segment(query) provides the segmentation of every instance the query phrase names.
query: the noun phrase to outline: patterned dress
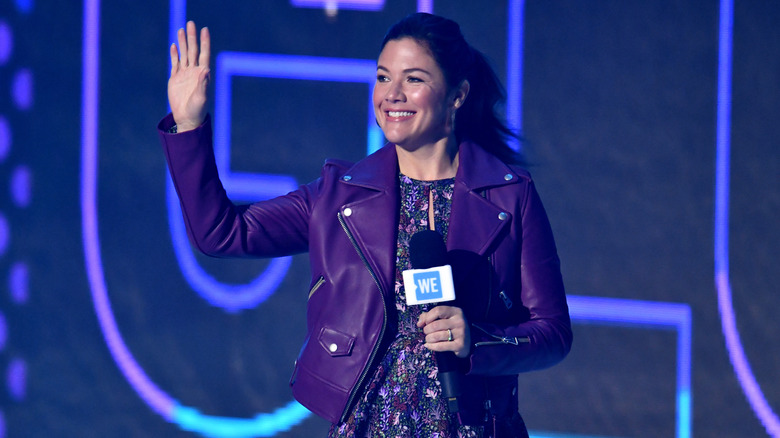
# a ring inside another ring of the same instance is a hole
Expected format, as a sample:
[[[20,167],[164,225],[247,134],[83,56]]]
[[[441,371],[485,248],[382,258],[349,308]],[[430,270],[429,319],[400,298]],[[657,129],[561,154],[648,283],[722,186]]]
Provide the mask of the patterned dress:
[[[437,366],[432,352],[424,347],[424,334],[416,324],[421,312],[429,310],[430,305],[406,306],[405,296],[401,271],[411,268],[408,251],[410,237],[418,231],[429,229],[429,202],[432,191],[435,227],[446,239],[455,178],[435,181],[420,181],[399,175],[401,203],[396,256],[395,303],[397,319],[397,330],[395,337],[351,415],[344,423],[331,426],[329,437],[386,437],[479,438],[483,436],[482,427],[462,426],[450,415],[437,378]]]

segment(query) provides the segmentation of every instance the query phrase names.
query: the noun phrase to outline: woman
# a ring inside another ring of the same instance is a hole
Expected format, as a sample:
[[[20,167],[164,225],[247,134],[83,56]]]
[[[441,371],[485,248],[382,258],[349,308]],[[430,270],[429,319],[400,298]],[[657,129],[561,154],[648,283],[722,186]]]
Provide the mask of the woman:
[[[212,150],[210,120],[205,108],[211,36],[202,28],[198,48],[195,24],[190,21],[170,50],[172,69],[168,92],[172,111],[158,127],[187,227],[195,245],[204,253],[216,256],[272,257],[309,251],[313,278],[307,306],[307,336],[290,381],[296,400],[332,423],[330,436],[444,436],[483,437],[528,436],[518,412],[517,373],[552,366],[569,353],[572,335],[557,253],[549,223],[529,174],[516,165],[517,157],[504,141],[511,133],[494,113],[504,91],[483,56],[466,43],[456,22],[420,12],[402,20],[391,28],[381,46],[373,98],[376,119],[389,142],[380,150],[355,164],[329,159],[316,180],[282,197],[239,207],[229,201],[218,178]],[[401,272],[410,268],[409,243],[412,234],[428,229],[438,231],[446,241],[448,261],[452,266],[458,300],[438,306],[406,306]],[[457,357],[462,389],[457,413],[450,410],[437,379],[437,359],[433,352],[453,352]]]

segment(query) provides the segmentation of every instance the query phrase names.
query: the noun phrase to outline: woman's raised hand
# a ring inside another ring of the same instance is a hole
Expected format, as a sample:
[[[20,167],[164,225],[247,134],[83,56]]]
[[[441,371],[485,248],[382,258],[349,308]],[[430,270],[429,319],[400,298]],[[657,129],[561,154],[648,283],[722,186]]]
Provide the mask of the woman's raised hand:
[[[171,70],[171,75],[168,82],[168,97],[173,117],[177,125],[177,131],[181,132],[194,129],[202,124],[206,115],[206,106],[207,88],[209,80],[210,44],[210,36],[207,27],[202,28],[200,34],[200,47],[199,49],[196,31],[196,27],[194,21],[189,21],[186,26],[186,33],[184,29],[178,30],[178,49],[175,43],[170,46]]]

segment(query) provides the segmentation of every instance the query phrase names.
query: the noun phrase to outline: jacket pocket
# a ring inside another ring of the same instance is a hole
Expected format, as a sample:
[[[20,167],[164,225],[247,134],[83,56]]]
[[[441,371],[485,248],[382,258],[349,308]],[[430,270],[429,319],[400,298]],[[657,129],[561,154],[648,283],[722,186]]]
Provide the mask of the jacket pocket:
[[[350,354],[352,350],[355,341],[355,337],[327,327],[323,327],[320,332],[318,339],[318,341],[321,347],[326,350],[331,357],[335,357],[346,356]]]

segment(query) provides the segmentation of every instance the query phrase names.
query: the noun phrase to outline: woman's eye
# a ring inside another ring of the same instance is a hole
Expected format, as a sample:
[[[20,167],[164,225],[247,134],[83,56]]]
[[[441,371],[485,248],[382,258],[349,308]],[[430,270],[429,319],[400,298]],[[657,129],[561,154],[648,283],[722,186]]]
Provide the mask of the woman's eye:
[[[387,82],[388,80],[387,76],[383,75],[377,75],[377,82]]]
[[[407,80],[410,82],[422,82],[422,79],[415,77],[409,77]]]

